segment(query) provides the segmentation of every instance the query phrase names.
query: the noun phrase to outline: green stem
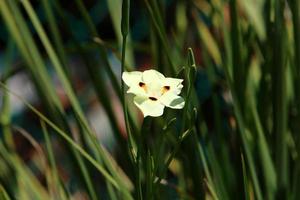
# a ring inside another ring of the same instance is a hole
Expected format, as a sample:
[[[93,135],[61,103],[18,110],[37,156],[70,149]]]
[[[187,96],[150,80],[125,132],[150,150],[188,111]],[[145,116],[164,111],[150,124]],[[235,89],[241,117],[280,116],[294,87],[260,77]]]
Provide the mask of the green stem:
[[[157,177],[158,177],[156,181],[155,182],[156,185],[159,184],[164,177],[167,171],[169,166],[176,155],[181,145],[183,140],[183,139],[193,130],[189,129],[185,131],[179,136],[179,137],[178,141],[172,151],[163,167],[161,171],[159,172]]]
[[[49,25],[50,32],[52,36],[52,38],[60,59],[62,62],[62,66],[68,78],[70,79],[70,72],[68,68],[67,67],[67,60],[66,53],[64,48],[62,39],[58,29],[56,19],[54,15],[51,3],[53,2],[46,0],[42,0],[42,4],[45,11],[45,14],[47,18]]]
[[[101,57],[104,62],[105,66],[105,68],[109,76],[112,83],[112,85],[117,95],[121,100],[122,98],[121,92],[120,90],[118,81],[114,73],[110,64],[107,56],[105,51],[105,47],[101,44],[97,43],[97,44],[100,54]],[[96,38],[100,38],[99,33],[98,35],[97,29],[90,16],[82,0],[75,0],[75,2],[83,18],[83,19],[86,23],[89,31],[94,39]],[[97,70],[97,68],[92,70]],[[93,68],[95,67],[93,66],[92,66]]]
[[[11,117],[10,100],[9,93],[6,91],[4,91],[2,102],[2,106],[0,109],[0,126],[2,127],[3,133],[4,138],[7,146],[12,150],[14,149],[14,144],[12,132],[10,127],[11,121]],[[8,46],[6,50],[5,61],[4,74],[7,74],[12,63],[13,57],[13,51],[15,46],[13,40],[11,40],[8,42]],[[5,84],[8,79],[6,78],[4,78],[4,82]]]
[[[194,141],[195,141],[197,148],[197,150],[200,156],[202,164],[203,164],[204,172],[206,176],[211,187],[210,187],[212,195],[213,196],[215,200],[217,200],[219,199],[217,194],[215,190],[215,186],[209,169],[206,157],[205,156],[203,147],[201,143],[202,142],[199,142],[197,134],[195,131],[193,131],[192,136]]]
[[[257,174],[254,162],[250,149],[250,145],[246,137],[245,131],[246,129],[242,115],[242,111],[239,104],[239,99],[237,98],[236,89],[234,86],[232,79],[232,75],[231,70],[234,65],[233,64],[232,56],[233,52],[231,51],[232,47],[230,42],[230,38],[228,29],[227,29],[225,20],[224,19],[224,13],[221,13],[223,20],[223,27],[222,25],[224,36],[224,41],[226,52],[225,68],[224,69],[229,88],[232,94],[234,111],[236,118],[237,122],[240,136],[243,148],[244,148],[245,156],[248,166],[249,164],[249,169],[254,188],[255,193],[258,200],[262,200],[264,198],[263,197],[259,183]]]
[[[233,75],[234,86],[237,94],[238,99],[239,97],[239,102],[243,103],[244,101],[245,74],[245,66],[243,66],[242,59],[242,55],[241,34],[239,26],[239,19],[237,7],[237,0],[230,0],[230,17],[232,25],[231,30],[231,48],[232,46]],[[242,110],[243,112],[243,105],[240,105]]]
[[[142,199],[141,192],[141,183],[140,179],[141,179],[139,167],[140,159],[140,153],[138,149],[137,152],[137,157],[135,157],[134,152],[133,143],[132,145],[133,140],[130,123],[128,112],[128,109],[126,101],[126,95],[124,82],[121,79],[121,86],[123,109],[123,113],[125,121],[126,130],[128,138],[128,143],[127,141],[129,154],[133,166],[136,177],[136,182],[135,180],[137,192],[137,198],[140,200]],[[123,0],[122,7],[122,13],[121,30],[123,39],[122,46],[121,68],[121,78],[123,73],[125,71],[126,55],[126,48],[127,38],[129,31],[129,26],[130,4],[130,0]]]
[[[284,19],[284,10],[285,0],[276,0],[275,3],[275,19],[274,42],[274,55],[274,64],[272,77],[273,95],[273,109],[274,125],[273,129],[275,136],[276,140],[275,151],[275,155],[276,170],[278,177],[278,192],[279,198],[284,199],[287,197],[288,177],[288,150],[286,134],[287,132],[287,114],[286,91],[286,80],[285,51],[284,38],[285,34]]]
[[[145,175],[145,198],[146,200],[150,200],[152,197],[153,180],[152,179],[153,169],[151,163],[151,159],[152,155],[150,143],[149,142],[151,130],[153,119],[152,117],[148,117],[144,118],[140,132],[140,137],[139,141],[138,150],[140,153],[141,157],[141,161],[142,167],[140,167],[140,168]],[[144,195],[142,193],[141,197],[143,198]],[[139,186],[140,188],[141,186],[141,182]]]
[[[59,176],[56,164],[54,153],[52,146],[50,136],[49,138],[49,133],[46,126],[45,122],[41,120],[40,122],[42,127],[42,131],[44,136],[46,146],[46,150],[47,152],[51,170],[51,175],[53,175],[54,176],[50,178],[53,178],[55,188],[55,192],[59,194],[55,197],[59,197],[58,196],[63,200],[66,200],[67,198],[65,192],[64,194],[62,189],[61,191],[60,185],[61,185]]]

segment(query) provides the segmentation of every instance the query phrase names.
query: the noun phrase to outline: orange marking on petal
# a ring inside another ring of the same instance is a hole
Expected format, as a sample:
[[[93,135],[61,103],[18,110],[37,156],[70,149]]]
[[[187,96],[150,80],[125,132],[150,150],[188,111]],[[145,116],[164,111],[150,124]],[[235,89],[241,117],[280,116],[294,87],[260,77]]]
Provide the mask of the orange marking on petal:
[[[147,88],[145,83],[141,82],[139,82],[139,86],[144,89],[145,92],[147,92]]]
[[[162,94],[163,94],[170,90],[170,86],[164,86],[162,89]]]

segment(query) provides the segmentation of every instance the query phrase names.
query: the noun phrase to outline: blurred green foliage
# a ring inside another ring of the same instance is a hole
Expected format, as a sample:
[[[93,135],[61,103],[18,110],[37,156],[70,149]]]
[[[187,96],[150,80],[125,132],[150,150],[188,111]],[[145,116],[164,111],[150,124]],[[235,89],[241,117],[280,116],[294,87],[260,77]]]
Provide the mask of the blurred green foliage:
[[[0,199],[139,199],[299,199],[300,175],[299,150],[300,90],[300,2],[296,0],[145,0],[141,1],[119,0],[76,0],[71,3],[57,0],[0,0],[0,137]],[[141,70],[153,68],[170,77],[184,78],[183,96],[187,104],[183,110],[166,110],[162,117],[143,119],[132,103],[132,97],[125,93],[126,89],[121,80],[122,71]],[[13,82],[22,76],[33,86],[34,100],[18,94],[25,89],[25,84],[13,88]],[[104,115],[108,121],[108,130],[101,121],[100,129],[96,129],[91,122],[100,120]],[[22,102],[24,109],[16,113],[16,99]],[[98,115],[90,115],[97,105],[103,111]],[[113,145],[106,143],[104,135],[114,141]]]

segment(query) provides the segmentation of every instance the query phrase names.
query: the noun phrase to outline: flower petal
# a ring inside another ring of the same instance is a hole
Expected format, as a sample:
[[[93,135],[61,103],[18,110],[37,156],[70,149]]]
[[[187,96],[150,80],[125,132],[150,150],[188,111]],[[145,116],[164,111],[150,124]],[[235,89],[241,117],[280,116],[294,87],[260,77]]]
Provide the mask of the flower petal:
[[[165,78],[163,82],[163,85],[166,86],[170,86],[170,92],[172,92],[178,95],[178,93],[179,95],[183,87],[182,83],[183,81],[183,79],[171,78]]]
[[[130,87],[129,88],[127,91],[127,93],[129,93],[141,96],[145,96],[147,95],[144,89],[139,86],[132,85],[134,86]]]
[[[164,76],[164,75],[157,71],[152,69],[153,70],[145,70],[142,75],[142,79],[146,84],[153,83],[159,83],[163,81],[165,77]]]
[[[137,95],[144,95],[146,94],[144,89],[139,86],[139,84],[142,80],[142,72],[137,71],[134,71],[130,72],[123,72],[122,77],[122,78],[125,83],[129,88],[127,92],[127,93],[131,93]]]
[[[147,116],[157,117],[162,115],[164,110],[164,107],[166,107],[157,100],[155,101],[149,99],[148,97],[142,96],[135,96],[134,98],[134,102],[137,107],[141,110],[145,118]]]
[[[134,71],[130,72],[123,72],[122,74],[122,78],[126,85],[130,87],[134,86],[135,85],[139,86],[138,85],[141,80],[142,82],[142,72],[137,71]]]
[[[171,92],[168,92],[166,93],[160,97],[159,101],[165,105],[165,106],[175,109],[182,109],[184,107],[185,103],[184,99],[181,97]]]

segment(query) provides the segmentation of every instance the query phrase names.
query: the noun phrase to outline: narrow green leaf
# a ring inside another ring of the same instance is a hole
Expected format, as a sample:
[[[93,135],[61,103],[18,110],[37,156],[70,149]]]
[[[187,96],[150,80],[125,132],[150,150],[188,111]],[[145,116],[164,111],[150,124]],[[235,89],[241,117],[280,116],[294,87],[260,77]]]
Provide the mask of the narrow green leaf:
[[[0,199],[3,200],[10,200],[11,199],[7,193],[4,187],[0,184]]]
[[[94,148],[93,147],[94,152],[99,154],[98,156],[103,159],[103,161],[110,171],[114,171],[114,169],[107,163],[107,159],[102,158],[106,155],[102,151],[102,147],[97,143],[93,136],[93,132],[89,126],[87,121],[81,108],[74,91],[63,70],[60,62],[51,44],[34,11],[29,1],[27,0],[23,0],[22,3],[32,22],[44,46],[57,73],[61,81],[67,95],[73,108],[75,113],[78,118],[81,125],[86,134],[83,135],[87,142],[91,144]],[[119,182],[117,189],[124,189],[119,187],[119,185],[123,185]],[[131,196],[127,192],[127,197]],[[113,179],[117,182],[118,180]],[[123,192],[125,191],[127,190],[123,190]]]
[[[243,176],[244,186],[245,200],[249,200],[250,199],[248,182],[247,172],[245,163],[244,158],[242,153],[241,156],[242,166],[243,172]]]
[[[119,186],[111,176],[103,167],[104,166],[99,165],[96,160],[91,157],[86,151],[75,142],[62,130],[51,121],[44,115],[40,112],[24,99],[18,95],[11,91],[1,82],[0,81],[0,86],[4,89],[8,91],[9,91],[9,93],[15,96],[24,103],[26,107],[32,111],[34,113],[42,120],[52,128],[62,137],[71,145],[84,157],[100,172],[101,172],[104,177],[113,185],[118,189],[119,189]]]
[[[273,54],[274,56],[274,65],[272,73],[272,79],[273,101],[273,115],[274,125],[273,129],[274,135],[276,139],[275,148],[275,161],[276,171],[278,178],[278,198],[286,199],[288,190],[288,163],[287,134],[287,106],[286,89],[286,69],[285,44],[285,33],[284,16],[285,0],[279,0],[275,2],[275,22]]]
[[[63,189],[61,188],[61,184],[60,179],[56,165],[55,156],[54,158],[54,153],[49,135],[49,133],[47,130],[47,129],[46,125],[44,121],[40,121],[41,123],[43,133],[46,145],[46,148],[51,169],[51,177],[53,178],[55,187],[55,192],[58,193],[57,196],[58,197],[63,200],[66,200],[67,198],[66,194],[65,194]]]

